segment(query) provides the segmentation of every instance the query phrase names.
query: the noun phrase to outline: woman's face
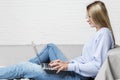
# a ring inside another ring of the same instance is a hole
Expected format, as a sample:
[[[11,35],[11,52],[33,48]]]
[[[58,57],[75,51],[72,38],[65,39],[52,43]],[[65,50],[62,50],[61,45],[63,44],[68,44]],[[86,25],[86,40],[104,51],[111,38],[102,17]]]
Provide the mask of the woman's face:
[[[100,26],[94,23],[93,19],[89,16],[88,15],[87,20],[88,24],[92,27],[96,28],[97,32],[101,27]]]
[[[86,18],[88,23],[91,27],[96,27],[97,26],[94,22],[92,18],[90,16],[86,16],[88,17]]]

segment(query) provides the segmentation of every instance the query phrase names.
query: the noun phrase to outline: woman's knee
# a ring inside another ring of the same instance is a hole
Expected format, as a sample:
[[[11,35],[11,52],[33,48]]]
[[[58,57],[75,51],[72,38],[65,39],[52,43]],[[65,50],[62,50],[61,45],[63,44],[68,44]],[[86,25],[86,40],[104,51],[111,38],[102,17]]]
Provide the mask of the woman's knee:
[[[56,47],[56,45],[52,43],[47,44],[48,47]]]
[[[24,73],[23,76],[25,78],[30,78],[35,77],[39,75],[44,73],[43,68],[42,70],[41,65],[39,65],[29,62],[21,62],[19,65],[21,68],[22,73]]]
[[[26,61],[27,62],[22,62],[15,65],[14,67],[19,70],[25,73],[30,72],[32,72],[35,71],[33,72],[38,71],[41,69],[41,66],[34,63],[33,63]]]

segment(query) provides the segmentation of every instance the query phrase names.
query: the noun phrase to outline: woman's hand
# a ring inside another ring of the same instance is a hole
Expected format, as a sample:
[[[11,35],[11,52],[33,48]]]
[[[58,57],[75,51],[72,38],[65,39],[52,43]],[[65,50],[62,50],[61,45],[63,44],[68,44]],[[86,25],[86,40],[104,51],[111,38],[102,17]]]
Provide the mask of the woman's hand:
[[[70,62],[66,62],[59,60],[53,60],[55,61],[51,61],[49,64],[51,68],[52,67],[53,70],[57,70],[56,74],[57,73],[58,73],[62,70],[67,70],[68,66],[68,63]]]

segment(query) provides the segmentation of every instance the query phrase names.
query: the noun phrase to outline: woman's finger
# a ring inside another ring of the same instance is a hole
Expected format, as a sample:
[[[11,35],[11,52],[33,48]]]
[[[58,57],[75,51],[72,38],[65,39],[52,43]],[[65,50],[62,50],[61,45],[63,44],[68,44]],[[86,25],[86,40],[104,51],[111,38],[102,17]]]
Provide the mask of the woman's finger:
[[[58,65],[54,67],[52,67],[52,70],[57,70],[61,67]]]
[[[58,59],[56,60],[54,60],[49,63],[50,64],[58,62],[60,62],[60,60]]]
[[[59,65],[59,63],[53,63],[49,65],[52,67],[54,67]]]
[[[57,73],[58,73],[65,68],[62,66],[57,70],[56,74]]]
[[[52,61],[48,64],[51,66],[55,65],[56,63],[60,63],[61,61],[59,59],[57,60]]]

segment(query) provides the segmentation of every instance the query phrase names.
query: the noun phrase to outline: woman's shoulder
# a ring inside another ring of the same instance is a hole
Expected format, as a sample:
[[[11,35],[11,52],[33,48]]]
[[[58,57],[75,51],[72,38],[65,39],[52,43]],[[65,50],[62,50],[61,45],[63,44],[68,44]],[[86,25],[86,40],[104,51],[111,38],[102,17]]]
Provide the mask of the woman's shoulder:
[[[98,31],[97,32],[95,36],[95,40],[96,38],[97,40],[102,38],[103,37],[109,38],[113,36],[112,35],[111,31],[107,28],[102,28]]]
[[[108,28],[104,27],[105,28],[101,28],[97,33],[99,35],[106,35],[104,34],[108,35],[111,35],[111,32]]]

